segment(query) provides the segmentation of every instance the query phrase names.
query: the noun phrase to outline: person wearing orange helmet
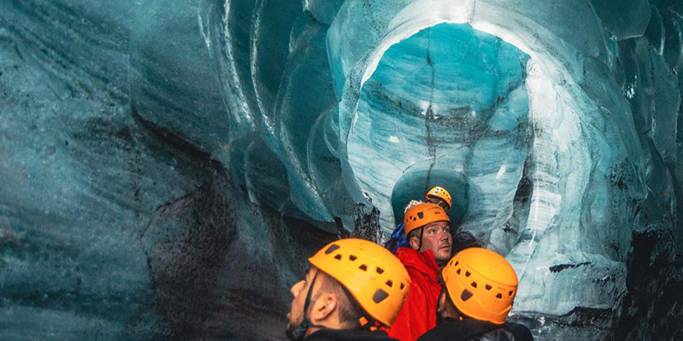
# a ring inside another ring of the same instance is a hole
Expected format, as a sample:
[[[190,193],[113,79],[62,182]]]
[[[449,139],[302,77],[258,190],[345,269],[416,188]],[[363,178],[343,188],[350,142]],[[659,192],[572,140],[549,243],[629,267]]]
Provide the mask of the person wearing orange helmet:
[[[440,206],[447,212],[451,209],[453,202],[451,195],[445,188],[439,186],[435,186],[425,193],[425,201],[428,202],[434,203]],[[470,233],[466,231],[459,230],[454,233],[453,238],[453,253],[456,253],[466,248],[473,247],[479,247],[481,246],[477,239]]]
[[[424,196],[425,202],[437,204],[447,212],[449,212],[453,204],[453,200],[451,195],[445,188],[438,186],[434,186],[427,191]],[[385,244],[386,248],[395,253],[396,253],[399,247],[410,247],[407,236],[404,231],[404,224],[402,223],[396,226],[389,239]],[[480,246],[476,238],[468,232],[464,231],[458,231],[454,236],[454,252],[456,252],[467,247]]]
[[[438,302],[438,313],[443,321],[436,327],[420,337],[419,341],[434,341],[447,340],[451,341],[480,340],[493,340],[520,341],[533,340],[531,333],[525,326],[505,321],[512,308],[518,287],[518,279],[514,269],[505,258],[493,251],[482,248],[469,248],[458,253],[443,267],[441,274],[445,288],[440,294]]]
[[[439,280],[439,267],[450,259],[452,246],[452,237],[450,231],[450,218],[442,207],[434,203],[428,203],[418,202],[407,208],[404,214],[404,232],[407,238],[409,247],[399,247],[396,254],[406,268],[412,281],[406,302],[400,312],[395,322],[389,331],[389,336],[403,340],[414,340],[436,325],[436,312],[438,295],[441,291],[441,286]]]
[[[293,340],[391,340],[379,327],[388,327],[393,323],[408,293],[410,278],[405,268],[395,256],[380,245],[361,239],[348,238],[329,243],[309,259],[310,267],[304,278],[291,287],[292,301],[288,319],[287,335]]]
[[[452,207],[452,198],[449,192],[445,189],[439,186],[435,186],[425,193],[425,201],[428,202],[434,203],[440,206],[447,211]]]
[[[452,198],[449,192],[440,186],[434,186],[426,192],[424,196],[425,202],[430,202],[439,205],[447,212],[449,211],[452,205]],[[404,224],[402,222],[396,226],[389,239],[385,244],[386,248],[395,253],[399,247],[408,247],[408,240],[404,231]],[[413,203],[419,203],[419,201],[413,201]]]

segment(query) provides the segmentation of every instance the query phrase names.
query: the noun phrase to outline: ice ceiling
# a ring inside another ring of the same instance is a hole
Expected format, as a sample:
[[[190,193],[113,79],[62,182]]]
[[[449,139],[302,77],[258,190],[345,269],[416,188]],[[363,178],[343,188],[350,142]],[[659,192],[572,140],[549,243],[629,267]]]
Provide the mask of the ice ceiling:
[[[289,286],[304,266],[301,259],[334,235],[336,217],[350,230],[358,223],[359,207],[377,207],[383,233],[389,233],[407,201],[419,197],[430,184],[444,184],[455,196],[453,219],[493,249],[505,254],[520,274],[521,285],[513,314],[531,325],[537,338],[595,338],[614,333],[615,326],[629,325],[619,337],[654,337],[656,328],[647,321],[678,317],[682,308],[660,309],[656,299],[640,307],[635,271],[668,268],[683,237],[676,218],[683,193],[678,131],[683,57],[683,5],[680,1],[382,0],[263,0],[181,1],[170,5],[150,0],[122,2],[64,0],[0,2],[0,177],[0,338],[106,338],[111,339],[280,337]],[[669,293],[677,275],[671,281],[645,276],[654,292]],[[626,323],[642,309],[645,323]],[[638,248],[652,235],[653,249]]]

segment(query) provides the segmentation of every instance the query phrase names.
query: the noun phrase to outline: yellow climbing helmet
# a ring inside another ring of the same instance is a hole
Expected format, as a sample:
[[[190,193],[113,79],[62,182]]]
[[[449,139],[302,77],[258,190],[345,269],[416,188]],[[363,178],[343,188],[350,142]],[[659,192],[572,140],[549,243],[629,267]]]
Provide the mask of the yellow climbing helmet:
[[[397,257],[383,247],[367,240],[349,238],[335,241],[328,244],[309,259],[310,263],[318,269],[336,280],[347,289],[366,313],[373,319],[387,326],[391,325],[397,316],[404,301],[407,296],[410,283],[410,278],[407,271]]]
[[[436,198],[444,200],[447,204],[449,208],[452,206],[452,198],[449,192],[445,189],[439,186],[434,186],[425,194],[425,198]]]
[[[503,324],[513,305],[514,298],[517,292],[518,279],[514,269],[507,260],[496,252],[483,248],[468,248],[455,255],[442,270],[442,276],[450,298],[455,306],[464,314],[475,319],[487,321],[496,324]]]
[[[443,208],[436,204],[432,203],[420,203],[408,208],[404,214],[404,232],[406,236],[416,229],[431,223],[443,221],[450,222],[450,220],[448,215]]]

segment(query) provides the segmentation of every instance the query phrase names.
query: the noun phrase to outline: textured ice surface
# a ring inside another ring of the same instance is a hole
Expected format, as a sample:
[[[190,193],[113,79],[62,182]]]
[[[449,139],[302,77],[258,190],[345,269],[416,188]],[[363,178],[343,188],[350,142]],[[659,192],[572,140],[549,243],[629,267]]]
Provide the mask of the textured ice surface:
[[[468,180],[470,191],[462,226],[508,255],[521,274],[523,285],[515,311],[538,311],[561,316],[577,306],[608,309],[623,288],[624,260],[628,247],[633,217],[625,214],[646,196],[640,175],[645,171],[631,113],[619,87],[615,87],[609,68],[615,57],[608,54],[607,38],[589,6],[555,2],[533,6],[524,2],[451,2],[417,1],[404,8],[393,3],[382,7],[397,14],[381,26],[371,18],[358,18],[351,9],[359,3],[346,3],[330,30],[333,63],[356,66],[339,70],[334,76],[346,79],[340,110],[340,127],[351,175],[362,192],[368,193],[380,210],[391,212],[387,189],[405,172],[422,168],[461,172]],[[532,190],[526,206],[517,204],[518,216],[514,214],[516,192],[527,160],[527,177]],[[610,182],[610,174],[632,174],[626,191]],[[373,46],[363,54],[345,45],[355,42],[354,35],[365,37],[359,44]],[[585,36],[578,37],[573,25],[581,17]],[[444,60],[439,53],[450,48],[455,52],[446,53],[450,59]],[[558,272],[549,269],[564,264],[583,266],[560,267]],[[385,216],[387,227],[394,220]],[[364,30],[369,32],[344,34]]]
[[[419,197],[429,185],[444,184],[455,196],[453,220],[512,261],[522,278],[514,314],[532,324],[538,337],[596,338],[620,325],[620,336],[646,337],[654,321],[668,318],[647,304],[647,294],[662,292],[655,302],[666,302],[673,280],[661,281],[668,289],[642,293],[637,287],[660,288],[632,278],[652,263],[651,274],[665,273],[675,258],[670,249],[683,240],[677,216],[683,206],[680,124],[683,4],[676,1],[388,0],[220,1],[188,0],[169,4],[148,0],[132,2],[46,1],[0,1],[0,293],[0,338],[131,339],[248,337],[261,320],[274,327],[259,330],[259,337],[279,337],[288,298],[287,287],[303,269],[302,258],[332,235],[313,230],[332,231],[337,217],[349,231],[375,219],[357,215],[377,207],[383,232],[391,231],[407,200]],[[664,247],[650,247],[651,240],[667,240]],[[645,315],[642,326],[631,321]]]

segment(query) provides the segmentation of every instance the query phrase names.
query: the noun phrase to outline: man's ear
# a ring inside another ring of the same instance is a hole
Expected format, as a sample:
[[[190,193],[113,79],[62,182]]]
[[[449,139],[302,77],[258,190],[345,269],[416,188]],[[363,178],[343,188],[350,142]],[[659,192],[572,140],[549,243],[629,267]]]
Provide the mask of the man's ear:
[[[442,313],[446,311],[447,297],[445,291],[442,291],[439,297],[438,302],[437,312],[440,313]]]
[[[337,311],[338,306],[339,302],[337,296],[333,293],[324,293],[319,296],[312,304],[309,318],[312,324],[316,325],[327,326],[331,323],[336,323],[333,319],[335,311]]]
[[[419,251],[420,246],[419,239],[420,238],[416,237],[412,236],[414,237],[408,237],[409,239],[409,244],[411,247],[411,248]]]

